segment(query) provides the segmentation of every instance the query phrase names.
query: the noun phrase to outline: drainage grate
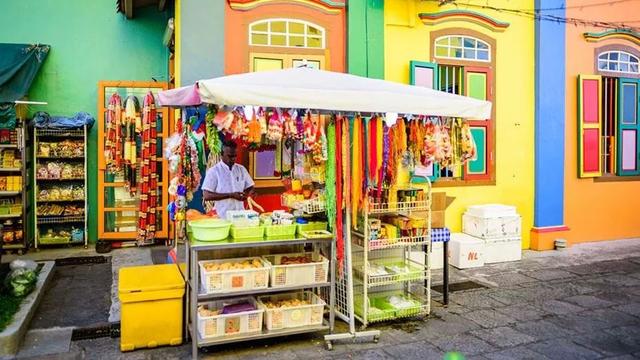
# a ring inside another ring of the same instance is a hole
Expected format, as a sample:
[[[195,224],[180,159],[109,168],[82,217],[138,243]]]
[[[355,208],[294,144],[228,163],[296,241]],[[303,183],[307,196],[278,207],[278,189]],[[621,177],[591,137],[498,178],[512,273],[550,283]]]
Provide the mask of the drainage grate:
[[[60,259],[56,259],[55,262],[57,266],[83,265],[88,264],[101,264],[110,262],[111,257],[99,256],[90,256],[86,257],[73,257]]]
[[[475,289],[480,289],[487,288],[487,286],[481,284],[473,281],[463,281],[465,282],[453,283],[449,284],[449,293],[457,292]],[[432,286],[432,290],[442,294],[444,289],[443,285]]]

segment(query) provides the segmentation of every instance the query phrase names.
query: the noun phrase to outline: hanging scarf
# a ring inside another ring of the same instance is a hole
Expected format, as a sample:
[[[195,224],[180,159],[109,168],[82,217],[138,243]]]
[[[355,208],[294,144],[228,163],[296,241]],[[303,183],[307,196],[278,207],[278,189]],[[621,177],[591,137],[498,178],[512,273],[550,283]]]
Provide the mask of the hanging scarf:
[[[140,108],[138,100],[135,96],[130,96],[126,98],[125,107],[125,114],[123,123],[124,153],[124,157],[123,161],[124,169],[125,188],[129,191],[132,196],[135,196],[136,192],[137,179],[136,176],[137,154],[136,137],[136,126]]]
[[[351,151],[352,157],[352,165],[351,190],[351,200],[352,222],[353,229],[357,229],[357,222],[362,188],[363,170],[363,164],[362,157],[363,149],[361,143],[362,119],[357,115],[352,122],[353,126],[352,135],[352,147]]]
[[[326,164],[326,183],[330,185],[326,187],[325,205],[329,226],[332,231],[335,229],[336,211],[336,187],[331,184],[336,184],[336,129],[335,118],[328,126],[327,130],[328,150],[327,148],[328,158]]]
[[[157,197],[157,160],[156,156],[157,152],[156,144],[157,134],[156,125],[157,113],[155,107],[155,100],[153,95],[150,91],[145,97],[143,103],[143,114],[140,128],[141,132],[141,154],[139,207],[138,236],[137,241],[139,246],[153,243],[155,236]]]
[[[336,254],[337,258],[339,275],[341,276],[342,274],[344,255],[343,213],[343,176],[346,171],[342,168],[347,164],[343,157],[345,153],[343,150],[346,145],[346,138],[343,129],[344,118],[338,117],[336,120],[335,136],[338,142],[335,152],[336,164],[336,204],[337,208],[336,213]],[[333,142],[330,142],[329,145],[330,147]]]
[[[110,98],[106,115],[104,155],[106,166],[111,171],[117,171],[121,164],[122,158],[121,146],[122,132],[121,134],[122,102],[121,98],[118,93],[114,93]]]

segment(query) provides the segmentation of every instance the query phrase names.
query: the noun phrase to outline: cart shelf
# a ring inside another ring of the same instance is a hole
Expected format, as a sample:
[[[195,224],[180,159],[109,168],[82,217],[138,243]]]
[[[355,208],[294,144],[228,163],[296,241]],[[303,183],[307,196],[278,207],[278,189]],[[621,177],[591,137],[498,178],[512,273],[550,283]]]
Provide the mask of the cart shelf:
[[[334,237],[316,238],[300,238],[253,241],[237,241],[231,238],[217,242],[194,241],[191,237],[186,243],[186,259],[187,299],[188,304],[185,308],[185,333],[191,334],[192,342],[192,354],[195,359],[197,355],[197,348],[208,346],[267,338],[323,331],[333,329],[335,313],[335,261],[336,253]],[[254,295],[302,291],[303,290],[312,290],[318,294],[322,294],[326,303],[325,312],[329,312],[329,319],[325,319],[321,325],[303,326],[278,330],[267,330],[265,326],[259,333],[242,334],[225,336],[209,339],[204,339],[200,337],[196,328],[197,310],[198,305],[204,302],[220,299],[240,298]],[[312,246],[313,252],[325,251],[330,253],[330,276],[327,282],[305,284],[283,287],[273,287],[236,291],[229,291],[211,294],[203,292],[201,288],[199,261],[206,259],[223,259],[237,256],[238,252],[250,252],[252,256],[269,255],[274,248],[283,247],[287,248],[294,247],[308,252],[308,245]]]
[[[17,218],[21,218],[22,216],[22,214],[7,214],[3,215],[0,215],[0,219],[6,219]]]
[[[67,156],[69,157],[61,156],[45,156],[37,155],[37,159],[40,160],[40,159],[45,160],[83,160],[84,158],[84,156]]]
[[[423,236],[407,237],[402,237],[391,239],[380,239],[369,242],[368,246],[370,251],[396,248],[400,248],[410,246],[422,245],[426,244],[430,242],[430,238],[427,234]],[[353,234],[357,236],[354,237],[354,244],[362,248],[364,247],[363,238],[364,240],[364,234],[354,231]]]
[[[76,178],[60,178],[56,179],[52,178],[37,178],[38,181],[81,181],[85,179],[84,177],[78,177]]]
[[[0,144],[0,149],[17,149],[18,147],[18,145],[16,144]]]
[[[244,334],[232,336],[228,336],[212,339],[202,339],[197,333],[194,326],[190,326],[192,338],[196,338],[197,336],[199,346],[203,347],[222,344],[239,342],[277,337],[299,334],[317,332],[330,330],[330,326],[328,322],[324,321],[322,325],[314,325],[302,327],[277,330],[264,330],[259,333]]]
[[[57,137],[85,137],[85,130],[83,129],[76,130],[56,129],[36,129],[36,135],[44,137],[44,136]]]
[[[304,285],[287,287],[269,288],[263,289],[259,289],[244,291],[221,293],[212,294],[208,294],[200,292],[198,295],[198,301],[209,301],[221,298],[238,297],[250,295],[267,294],[273,293],[293,291],[314,288],[322,288],[331,286],[331,282],[324,282],[326,283],[321,283]]]
[[[0,167],[0,172],[20,172],[24,169],[20,168],[8,168]]]

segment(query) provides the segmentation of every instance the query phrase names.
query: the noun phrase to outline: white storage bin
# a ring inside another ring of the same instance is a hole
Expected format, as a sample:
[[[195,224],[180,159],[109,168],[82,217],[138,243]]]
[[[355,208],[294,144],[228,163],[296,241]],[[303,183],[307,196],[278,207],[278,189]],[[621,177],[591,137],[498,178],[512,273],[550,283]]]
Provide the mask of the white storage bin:
[[[215,301],[204,304],[208,309],[212,310],[217,309],[222,310],[224,306],[232,305],[247,302],[252,304],[256,310],[230,314],[223,314],[211,316],[201,316],[199,311],[197,319],[198,323],[197,327],[199,335],[202,339],[206,339],[249,333],[261,333],[262,327],[264,310],[260,308],[255,299],[251,297],[228,300]]]
[[[270,265],[260,257],[253,257],[249,258],[241,258],[199,261],[200,273],[200,280],[203,290],[207,293],[212,293],[229,292],[267,288],[269,275]],[[259,268],[233,269],[207,270],[204,264],[213,264],[222,265],[225,263],[241,263],[246,262],[253,263],[254,260],[258,261],[263,266]]]
[[[270,268],[271,287],[282,287],[302,285],[309,285],[327,282],[329,263],[328,259],[319,254],[309,253],[296,253],[294,254],[283,254],[264,256],[264,260],[269,264]],[[303,264],[280,265],[286,257],[303,257],[309,258],[311,262]]]
[[[512,237],[521,237],[522,218],[518,215],[514,215],[493,217],[480,217],[467,213],[463,214],[463,232],[469,235],[484,239],[490,239]]]
[[[493,217],[513,216],[518,214],[515,206],[511,206],[498,204],[486,204],[484,205],[472,205],[467,208],[467,214],[482,218]]]
[[[508,237],[510,238],[498,239],[494,239],[486,240],[485,245],[485,263],[496,263],[522,260],[522,242],[520,237]]]
[[[431,264],[431,269],[442,269],[444,264],[443,259],[443,242],[433,242],[431,245],[431,258],[430,256]],[[411,260],[424,266],[425,260],[425,256],[423,251],[411,251],[410,256]]]
[[[450,264],[457,268],[462,269],[478,267],[484,266],[485,261],[484,256],[485,246],[485,242],[481,239],[466,234],[456,233],[451,233],[451,240],[449,246],[449,260]]]
[[[266,312],[264,317],[266,328],[269,330],[290,328],[322,324],[323,320],[324,310],[326,303],[315,294],[307,291],[307,292],[281,294],[261,297],[258,298],[258,306]],[[268,308],[266,303],[282,301],[284,300],[294,300],[307,301],[308,305],[302,305],[289,307],[273,308]]]

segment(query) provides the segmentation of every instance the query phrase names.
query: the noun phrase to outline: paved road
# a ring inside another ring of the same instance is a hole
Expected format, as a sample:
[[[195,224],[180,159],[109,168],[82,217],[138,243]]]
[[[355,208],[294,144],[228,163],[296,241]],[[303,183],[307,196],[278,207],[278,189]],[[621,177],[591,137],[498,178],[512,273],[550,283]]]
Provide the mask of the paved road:
[[[446,351],[460,351],[469,359],[595,359],[606,358],[627,359],[640,358],[640,239],[576,246],[563,252],[527,252],[521,262],[494,265],[472,270],[453,272],[454,281],[471,279],[487,286],[486,288],[454,293],[451,297],[452,302],[447,309],[434,302],[432,316],[424,321],[416,321],[378,326],[383,332],[378,344],[368,342],[336,344],[332,352],[325,351],[320,336],[309,336],[219,347],[200,354],[200,358],[231,359],[352,359],[441,359]],[[118,353],[118,339],[98,339],[72,343],[69,357],[93,359],[186,359],[190,357],[190,346],[139,351],[127,354]]]

